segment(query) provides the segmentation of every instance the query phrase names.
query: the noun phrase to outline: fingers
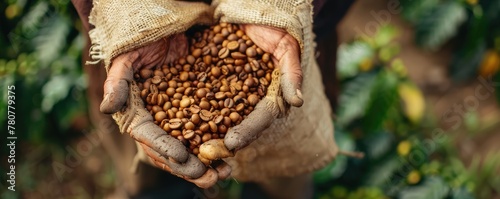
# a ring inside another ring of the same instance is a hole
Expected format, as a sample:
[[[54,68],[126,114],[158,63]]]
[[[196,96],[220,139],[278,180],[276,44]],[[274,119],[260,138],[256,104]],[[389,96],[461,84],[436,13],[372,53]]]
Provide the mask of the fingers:
[[[270,126],[273,121],[278,115],[278,109],[275,103],[270,101],[268,98],[263,98],[256,106],[254,110],[249,114],[247,118],[242,121],[239,125],[230,128],[224,139],[224,143],[228,150],[238,150],[246,146],[259,137],[261,132]]]
[[[115,58],[108,72],[107,78],[104,84],[104,97],[102,102],[100,106],[100,111],[106,114],[111,114],[116,112],[120,110],[125,104],[128,98],[129,91],[128,82],[133,80],[132,60],[138,56],[133,56],[134,53],[128,53],[119,56]]]
[[[193,155],[189,155],[187,161],[183,163],[178,163],[174,161],[166,159],[165,157],[161,155],[156,151],[146,145],[141,143],[141,145],[145,152],[151,159],[156,166],[166,171],[176,175],[180,177],[185,178],[193,179],[198,178],[204,174],[206,170],[205,166]]]
[[[130,134],[130,136],[142,144],[146,145],[155,151],[159,153],[159,155],[166,159],[170,157],[174,159],[175,161],[183,163],[188,160],[189,153],[183,144],[178,140],[168,135],[161,129],[156,125],[150,121],[148,121],[135,127]]]
[[[301,91],[302,77],[302,71],[300,61],[300,47],[296,39],[282,29],[260,25],[246,24],[248,25],[241,25],[241,27],[252,40],[258,46],[263,50],[272,54],[275,65],[279,68],[282,75],[280,81],[284,99],[293,106],[299,107],[303,105],[303,100]]]
[[[299,47],[297,42],[294,38],[287,34],[282,38],[278,44],[274,54],[276,58],[275,63],[278,62],[278,67],[280,68],[281,76],[281,80],[280,82],[284,99],[292,106],[299,107],[303,105],[303,100],[301,90],[302,79],[303,79],[302,73],[302,69],[300,63],[300,52]]]
[[[224,161],[220,161],[220,164],[215,167],[217,168],[215,168],[218,174],[218,179],[221,180],[227,179],[230,175],[232,170],[230,166],[225,162]]]
[[[199,187],[205,189],[215,185],[219,178],[218,179],[218,174],[216,170],[211,168],[210,168],[200,177],[195,179],[191,179],[185,178],[184,179],[195,184]]]

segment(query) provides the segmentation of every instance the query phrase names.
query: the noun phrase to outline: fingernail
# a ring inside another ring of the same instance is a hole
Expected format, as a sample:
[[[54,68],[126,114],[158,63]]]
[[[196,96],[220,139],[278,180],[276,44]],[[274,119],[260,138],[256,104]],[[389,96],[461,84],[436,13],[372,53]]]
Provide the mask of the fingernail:
[[[296,89],[296,93],[291,102],[292,105],[296,107],[300,107],[303,105],[303,101],[304,103],[302,96],[303,98],[301,91],[298,89]]]
[[[112,112],[113,111],[109,110],[109,107],[108,107],[110,95],[108,92],[104,97],[100,105],[100,111],[105,114],[111,114]]]
[[[300,99],[302,100],[303,99],[301,91],[302,90],[296,89],[296,96]]]

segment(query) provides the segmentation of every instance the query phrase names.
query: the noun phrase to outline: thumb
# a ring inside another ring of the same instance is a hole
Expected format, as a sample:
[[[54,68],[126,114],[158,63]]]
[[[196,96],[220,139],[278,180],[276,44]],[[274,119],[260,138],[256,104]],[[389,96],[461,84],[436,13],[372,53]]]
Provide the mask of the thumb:
[[[111,114],[116,112],[120,110],[125,104],[128,98],[129,92],[129,87],[128,83],[133,81],[133,77],[132,60],[135,60],[138,56],[134,53],[126,53],[115,58],[108,72],[107,78],[104,84],[104,96],[100,106],[100,111],[106,114]]]
[[[303,76],[302,75],[302,70],[300,62],[300,52],[298,44],[296,40],[291,36],[287,34],[280,40],[274,53],[275,58],[274,63],[278,62],[278,65],[280,69],[281,76],[280,85],[282,89],[284,99],[293,106],[300,107],[303,103],[301,88]]]

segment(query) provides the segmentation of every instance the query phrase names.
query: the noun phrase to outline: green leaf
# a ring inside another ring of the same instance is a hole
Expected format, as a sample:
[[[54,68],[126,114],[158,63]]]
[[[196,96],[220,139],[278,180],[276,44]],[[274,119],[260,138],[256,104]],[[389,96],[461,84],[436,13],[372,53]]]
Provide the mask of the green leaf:
[[[364,138],[363,141],[366,148],[364,151],[366,151],[366,157],[371,159],[375,159],[379,158],[388,153],[393,146],[394,144],[394,139],[393,135],[387,132],[376,132],[378,133],[371,134]]]
[[[34,40],[34,44],[36,48],[37,59],[40,61],[40,65],[42,68],[47,66],[59,56],[62,50],[67,44],[66,39],[68,35],[70,28],[69,23],[64,19],[57,15],[55,15],[50,18],[50,24],[49,24],[41,29],[39,34]]]
[[[444,198],[448,195],[449,189],[448,185],[446,184],[442,178],[434,176],[425,179],[423,183],[419,185],[405,188],[399,193],[399,197],[397,198],[404,199],[440,199]]]
[[[472,193],[468,191],[463,187],[457,189],[453,189],[451,195],[452,195],[452,199],[472,199],[476,198],[472,195]]]
[[[423,15],[434,7],[439,3],[439,0],[403,0],[402,2],[401,0],[402,15],[405,19],[413,23],[415,23],[420,20]]]
[[[376,77],[376,73],[363,73],[351,80],[346,83],[339,97],[339,109],[337,119],[337,125],[344,127],[346,126],[355,119],[362,116],[368,104],[372,91]]]
[[[370,45],[364,42],[357,41],[350,44],[341,44],[338,49],[337,57],[338,57],[337,61],[337,65],[338,75],[341,80],[347,78],[352,77],[358,74],[359,69],[359,65],[363,60],[368,59],[373,59],[375,52],[370,46]]]
[[[370,100],[369,105],[362,120],[362,127],[365,132],[374,132],[381,129],[382,126],[388,117],[389,110],[396,107],[398,99],[398,94],[397,89],[398,79],[397,75],[393,72],[386,70],[382,70],[378,75],[374,83],[374,87],[370,94]]]
[[[443,44],[455,35],[459,26],[467,19],[466,11],[464,7],[457,1],[447,1],[437,6],[433,9],[428,12],[426,12],[422,15],[420,20],[416,24],[416,42],[425,48],[433,50],[437,49]]]
[[[46,16],[47,12],[48,11],[49,11],[48,3],[44,1],[41,1],[31,8],[31,9],[22,19],[20,23],[23,31],[28,31],[28,32],[32,31],[37,30],[42,20],[42,18]]]
[[[381,26],[378,30],[376,35],[374,36],[374,40],[377,47],[383,47],[389,44],[398,34],[398,30],[396,27],[389,25],[384,25],[386,26]]]
[[[61,76],[54,76],[43,86],[42,91],[43,95],[42,106],[41,105],[43,112],[47,112],[51,111],[53,106],[58,102],[63,99],[67,96],[72,85],[72,78],[73,77],[69,76],[59,75]]]
[[[314,173],[314,182],[319,184],[327,182],[331,180],[339,177],[343,174],[347,167],[347,162],[348,158],[345,156],[338,156],[337,158],[322,169]],[[340,149],[347,151],[353,151],[355,147],[354,139],[348,134],[341,130],[337,129],[335,131],[335,139],[337,144]]]
[[[387,183],[391,183],[390,185],[396,184],[399,182],[392,182],[391,179],[392,175],[393,176],[397,169],[401,167],[402,163],[398,158],[397,156],[393,155],[391,156],[386,158],[378,164],[374,164],[364,178],[364,183],[362,184],[369,186],[381,186],[389,184]],[[404,178],[400,178],[400,180],[404,180]]]

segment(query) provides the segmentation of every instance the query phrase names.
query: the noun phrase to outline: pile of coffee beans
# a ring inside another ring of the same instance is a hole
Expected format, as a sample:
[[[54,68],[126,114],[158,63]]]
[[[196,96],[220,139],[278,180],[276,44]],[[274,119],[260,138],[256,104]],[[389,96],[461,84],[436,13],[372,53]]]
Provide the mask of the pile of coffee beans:
[[[241,123],[254,108],[257,103],[266,95],[267,88],[271,81],[271,74],[274,69],[270,54],[265,52],[254,44],[246,34],[236,25],[226,23],[222,23],[196,32],[190,37],[189,54],[170,64],[159,67],[153,70],[144,69],[134,76],[141,90],[141,97],[145,102],[147,110],[154,116],[154,122],[170,135],[178,139],[186,145],[190,152],[197,155],[201,144],[211,139],[223,138],[230,128]]]

